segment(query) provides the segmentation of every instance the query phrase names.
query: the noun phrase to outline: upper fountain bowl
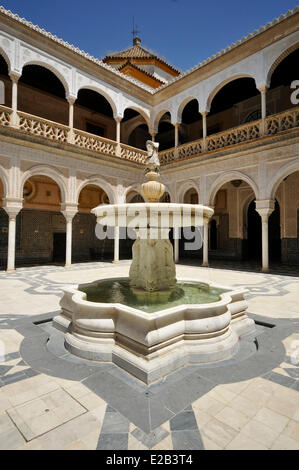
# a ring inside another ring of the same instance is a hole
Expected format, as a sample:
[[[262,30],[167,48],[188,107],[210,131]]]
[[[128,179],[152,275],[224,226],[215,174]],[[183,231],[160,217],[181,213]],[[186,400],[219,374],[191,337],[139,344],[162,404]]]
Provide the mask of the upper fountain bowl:
[[[209,207],[197,204],[161,203],[144,202],[146,203],[104,205],[100,205],[90,211],[96,216],[97,220],[101,225],[126,227],[130,226],[134,229],[134,221],[137,227],[141,227],[148,228],[152,227],[165,228],[179,227],[202,226],[204,219],[209,219],[213,214],[213,209]]]

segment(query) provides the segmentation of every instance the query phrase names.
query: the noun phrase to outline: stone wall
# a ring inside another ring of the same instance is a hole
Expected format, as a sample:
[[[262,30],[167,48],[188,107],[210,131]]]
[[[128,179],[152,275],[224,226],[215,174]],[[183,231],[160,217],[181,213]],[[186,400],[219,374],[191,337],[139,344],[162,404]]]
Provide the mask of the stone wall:
[[[65,218],[61,212],[30,209],[23,209],[19,214],[17,218],[16,265],[37,264],[53,263],[54,243],[54,234],[60,233],[65,235],[66,229]],[[95,235],[95,217],[91,214],[83,213],[79,213],[74,217],[73,224],[73,232],[72,257],[74,262],[94,260],[106,260],[113,259],[114,244],[113,240],[99,240]],[[4,210],[0,208],[0,269],[4,269],[6,265],[8,233],[8,216]],[[62,258],[56,261],[64,262],[64,255]],[[63,256],[66,248],[62,247],[62,254]]]
[[[102,260],[113,259],[114,245],[114,241],[108,239],[100,240],[96,237],[95,232],[96,219],[94,215],[86,213],[77,213],[73,220],[72,247],[72,258],[74,262],[78,261],[95,260]]]
[[[44,176],[35,176],[28,180],[29,186],[24,185],[29,195],[24,197],[23,208],[17,218],[16,265],[53,263],[54,243],[54,233],[66,234],[66,219],[60,211],[60,206],[61,197],[58,185],[52,180]],[[72,254],[73,261],[100,260],[113,259],[114,240],[98,240],[95,235],[95,225],[96,221],[94,215],[90,214],[90,209],[100,204],[109,203],[107,196],[100,188],[91,185],[86,187],[81,191],[78,203],[78,212],[73,221],[73,231]],[[0,268],[4,269],[6,265],[8,234],[8,216],[4,210],[0,208]],[[62,257],[60,261],[64,261],[65,248],[62,246]],[[3,193],[2,182],[0,188],[0,200]]]

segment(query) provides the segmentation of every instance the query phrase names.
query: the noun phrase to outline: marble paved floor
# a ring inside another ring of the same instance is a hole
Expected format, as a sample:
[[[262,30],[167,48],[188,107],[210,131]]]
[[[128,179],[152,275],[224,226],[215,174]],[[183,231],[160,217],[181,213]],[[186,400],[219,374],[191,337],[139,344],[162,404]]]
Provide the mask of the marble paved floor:
[[[69,269],[57,266],[20,268],[13,274],[0,273],[0,449],[209,449],[299,449],[299,277],[283,275],[178,265],[176,270],[179,276],[211,281],[233,286],[246,286],[249,291],[247,296],[249,315],[257,321],[256,339],[241,340],[240,351],[236,357],[219,366],[189,366],[148,387],[113,365],[91,363],[71,356],[63,347],[63,335],[52,327],[51,320],[58,312],[63,286],[102,278],[127,275],[130,262],[123,261],[116,265],[101,262],[78,264]]]

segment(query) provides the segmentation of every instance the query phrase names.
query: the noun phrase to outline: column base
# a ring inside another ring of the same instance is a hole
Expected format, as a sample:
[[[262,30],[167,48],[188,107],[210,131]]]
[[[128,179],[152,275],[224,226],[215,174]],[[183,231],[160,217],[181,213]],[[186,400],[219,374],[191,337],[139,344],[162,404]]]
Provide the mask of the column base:
[[[266,268],[262,267],[261,270],[261,272],[265,273],[269,272],[269,267],[264,267]]]
[[[8,269],[7,268],[6,273],[15,273],[16,271],[16,269]]]
[[[65,265],[64,268],[71,268],[73,266],[71,265]]]
[[[119,262],[119,260],[113,260],[112,263],[114,264],[118,264]]]
[[[209,266],[208,262],[203,262],[201,266],[204,267],[209,267]]]

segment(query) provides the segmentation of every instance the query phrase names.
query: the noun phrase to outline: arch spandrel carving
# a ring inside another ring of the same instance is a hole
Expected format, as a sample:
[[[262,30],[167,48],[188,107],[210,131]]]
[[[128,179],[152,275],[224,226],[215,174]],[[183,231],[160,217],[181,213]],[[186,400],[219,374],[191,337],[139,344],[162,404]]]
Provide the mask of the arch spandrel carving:
[[[30,47],[22,46],[20,49],[19,72],[22,73],[23,68],[28,65],[38,65],[45,68],[49,70],[60,80],[64,87],[66,97],[72,94],[72,68],[67,64],[62,62],[55,58],[34,49]]]
[[[297,159],[282,165],[272,173],[272,177],[268,181],[266,188],[266,191],[264,199],[274,199],[277,190],[281,182],[287,177],[293,173],[299,171],[299,155]]]
[[[271,81],[271,77],[276,67],[291,53],[295,50],[299,48],[299,32],[297,32],[292,34],[283,40],[279,41],[265,49],[263,53],[264,57],[264,65],[265,81],[268,87]],[[298,77],[294,77],[295,80]]]

